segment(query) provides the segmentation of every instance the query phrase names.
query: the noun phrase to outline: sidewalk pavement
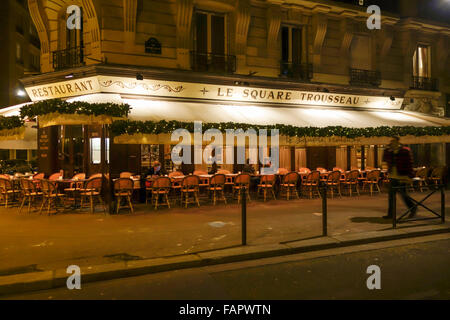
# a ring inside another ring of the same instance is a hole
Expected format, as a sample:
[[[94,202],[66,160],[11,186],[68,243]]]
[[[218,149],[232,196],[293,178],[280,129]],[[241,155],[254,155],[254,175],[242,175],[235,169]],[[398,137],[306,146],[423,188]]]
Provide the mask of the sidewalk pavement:
[[[154,211],[145,205],[138,206],[135,214],[124,213],[110,216],[99,213],[94,215],[84,212],[61,213],[52,217],[34,213],[27,214],[26,210],[19,214],[17,209],[0,209],[0,294],[26,291],[65,286],[67,266],[75,264],[81,266],[83,282],[95,281],[171,270],[309,251],[446,232],[450,232],[450,224],[440,224],[440,220],[401,224],[393,231],[391,221],[380,218],[386,211],[387,196],[383,194],[372,197],[366,196],[328,200],[328,237],[322,237],[321,200],[272,201],[265,203],[253,200],[247,209],[248,246],[240,246],[241,236],[240,207],[236,204],[184,209],[178,208]],[[426,205],[439,212],[440,205],[438,196],[433,196]],[[419,210],[419,216],[431,216],[423,210]],[[415,198],[422,198],[425,194],[415,194]],[[399,212],[404,209],[403,204],[399,204]]]

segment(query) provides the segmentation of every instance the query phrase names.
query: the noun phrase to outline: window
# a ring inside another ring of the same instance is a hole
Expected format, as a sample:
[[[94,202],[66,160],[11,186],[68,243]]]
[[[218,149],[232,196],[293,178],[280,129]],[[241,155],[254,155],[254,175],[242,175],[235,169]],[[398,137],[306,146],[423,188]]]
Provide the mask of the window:
[[[16,159],[23,160],[27,160],[28,158],[28,151],[26,150],[16,150]]]
[[[83,46],[83,13],[82,8],[80,8],[81,12],[80,13],[80,23],[81,21],[80,29],[69,29],[67,26],[67,22],[70,16],[76,12],[71,13],[67,13],[62,17],[61,22],[61,41],[62,39],[61,45],[66,49],[71,49]]]
[[[295,27],[284,26],[282,29],[282,61],[286,63],[290,63],[298,65],[302,63],[302,49],[303,45],[302,40],[302,29]]]
[[[24,20],[22,16],[17,16],[16,29],[17,32],[23,35],[24,33],[23,24],[24,26]]]
[[[91,163],[94,164],[100,164],[101,162],[101,138],[91,138],[90,141],[90,151]],[[109,151],[110,147],[109,138],[107,138],[106,141],[106,160],[108,164],[109,162]]]
[[[18,41],[16,44],[16,61],[22,63],[23,61],[23,53],[21,44]]]
[[[196,43],[195,47],[197,52],[202,53],[209,53],[223,55],[226,53],[226,44],[225,21],[225,16],[211,13],[196,12],[196,17],[196,38],[195,36]]]
[[[369,36],[358,35],[354,35],[351,45],[351,69],[368,70],[372,70],[371,63],[371,42]]]
[[[235,56],[228,55],[226,29],[227,20],[225,15],[201,12],[196,12],[194,18],[195,18],[194,49],[191,55],[191,66],[194,71],[206,71],[232,73],[236,71],[236,60]]]
[[[0,149],[0,160],[9,160],[10,158],[10,150],[4,149]]]
[[[413,60],[413,75],[416,77],[421,77],[428,78],[431,76],[430,71],[430,50],[428,46],[420,45],[419,45],[414,53]]]
[[[31,62],[31,69],[33,69],[35,71],[39,71],[40,69],[40,59],[39,55],[30,54]]]
[[[152,163],[159,160],[159,145],[141,145],[141,167],[151,167]]]
[[[281,67],[280,74],[292,78],[296,78],[302,80],[308,80],[312,78],[312,66],[308,62],[306,38],[304,34],[305,29],[301,27],[283,26],[281,29]]]

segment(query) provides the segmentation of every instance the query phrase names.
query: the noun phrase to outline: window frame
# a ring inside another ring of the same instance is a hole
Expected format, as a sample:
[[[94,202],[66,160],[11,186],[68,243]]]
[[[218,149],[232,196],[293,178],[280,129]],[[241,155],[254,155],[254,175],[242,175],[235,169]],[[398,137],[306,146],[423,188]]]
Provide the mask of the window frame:
[[[194,9],[193,38],[193,42],[194,50],[197,51],[197,23],[196,17],[197,19],[197,14],[205,14],[207,17],[207,25],[206,29],[207,37],[207,54],[212,54],[212,16],[216,16],[223,17],[224,19],[224,55],[229,55],[228,38],[228,13],[223,13],[204,10],[198,9]]]
[[[94,165],[100,165],[101,163],[101,139],[103,138],[97,137],[92,137],[90,138],[89,139],[89,158],[90,156],[89,162]],[[106,138],[106,163],[109,164],[110,158],[110,139]],[[92,145],[93,140],[97,140],[97,138],[100,144],[98,149],[93,150],[93,143]],[[93,154],[94,152],[98,152],[100,156],[98,162],[94,162],[94,158]]]
[[[413,54],[413,68],[412,72],[414,77],[431,78],[431,46],[428,44],[424,43],[420,43],[418,44],[417,44],[416,48]],[[419,56],[420,48],[425,48],[426,50],[427,55],[426,64],[426,68],[427,72],[425,76],[421,75],[420,74],[419,68],[420,62]],[[414,68],[415,64],[418,67]],[[416,69],[416,73],[414,69]]]

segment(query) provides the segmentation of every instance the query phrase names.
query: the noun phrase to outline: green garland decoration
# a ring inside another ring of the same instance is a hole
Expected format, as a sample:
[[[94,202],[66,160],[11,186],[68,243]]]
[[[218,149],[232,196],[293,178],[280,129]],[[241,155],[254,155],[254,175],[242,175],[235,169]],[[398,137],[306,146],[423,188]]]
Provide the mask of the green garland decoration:
[[[0,116],[0,130],[11,129],[22,127],[24,125],[24,121],[19,118],[21,117],[17,116],[12,116],[8,117]]]
[[[130,105],[126,104],[104,103],[91,103],[79,101],[69,102],[59,99],[52,99],[35,102],[35,103],[23,106],[20,110],[20,115],[21,119],[25,119],[27,117],[30,119],[36,118],[35,117],[57,112],[61,114],[76,114],[93,115],[97,116],[101,115],[105,115],[113,117],[127,117],[131,109]]]
[[[202,123],[203,130],[212,129],[220,129],[224,134],[226,129],[242,129],[246,131],[251,128],[256,130],[265,129],[271,130],[278,128],[280,135],[292,137],[330,137],[335,136],[353,139],[363,137],[381,137],[404,136],[410,135],[415,136],[437,136],[450,135],[450,126],[430,126],[426,127],[400,126],[389,127],[387,126],[362,128],[353,128],[338,126],[330,126],[321,128],[315,127],[298,127],[280,124],[264,126],[230,122],[225,123]],[[168,121],[163,120],[158,122],[150,121],[142,121],[120,120],[114,122],[111,126],[112,133],[117,136],[125,134],[133,135],[137,133],[148,134],[152,134],[171,133],[175,130],[181,128],[186,129],[193,134],[194,130],[194,122]]]

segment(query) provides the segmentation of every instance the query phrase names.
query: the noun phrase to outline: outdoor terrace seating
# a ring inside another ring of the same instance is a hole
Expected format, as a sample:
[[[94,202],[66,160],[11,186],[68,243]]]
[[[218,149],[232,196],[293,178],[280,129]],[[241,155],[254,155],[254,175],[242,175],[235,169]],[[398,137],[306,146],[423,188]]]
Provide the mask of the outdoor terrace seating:
[[[118,213],[121,207],[123,200],[125,200],[126,207],[128,207],[131,211],[131,213],[134,213],[134,210],[133,205],[131,199],[134,188],[134,183],[132,179],[128,178],[120,178],[114,181],[114,195],[117,199],[116,204],[116,213]]]
[[[94,177],[86,181],[82,189],[80,189],[80,194],[81,202],[80,207],[83,208],[84,201],[89,201],[91,213],[94,213],[95,205],[96,200],[102,207],[105,212],[105,209],[102,198],[101,194],[102,188],[102,177]]]
[[[302,186],[303,186],[305,192],[309,193],[310,200],[311,199],[312,199],[314,195],[314,193],[321,197],[319,189],[320,177],[320,172],[316,170],[311,172],[310,172],[307,176]]]
[[[224,192],[226,178],[224,174],[215,174],[210,180],[209,186],[208,189],[209,192],[211,197],[212,197],[213,205],[215,205],[217,200],[224,201],[225,205],[227,203]]]
[[[43,194],[42,192],[38,192],[38,191],[35,184],[30,180],[25,178],[21,178],[23,179],[20,179],[20,183],[22,194],[22,200],[19,212],[20,213],[26,202],[28,206],[28,213],[30,213],[30,210],[32,205],[36,205],[36,201],[38,198],[42,198]]]
[[[287,200],[289,200],[291,195],[295,195],[297,199],[299,199],[298,190],[297,192],[297,187],[299,179],[299,174],[296,172],[291,172],[289,173],[288,173],[284,176],[280,186],[281,186],[281,195],[285,195]]]
[[[334,198],[334,193],[336,190],[336,192],[342,199],[341,188],[341,175],[342,175],[341,171],[337,170],[335,170],[328,175],[326,183],[328,189],[327,189],[331,195],[332,198]]]
[[[261,178],[260,182],[258,185],[258,190],[257,192],[259,196],[262,191],[264,202],[265,202],[267,198],[267,193],[269,193],[272,195],[273,199],[277,199],[276,198],[274,190],[276,176],[274,175],[263,175]]]
[[[153,204],[154,204],[155,209],[158,209],[159,204],[160,205],[167,205],[168,208],[170,208],[169,194],[171,190],[171,183],[172,185],[170,178],[166,177],[159,177],[153,182],[151,190]],[[160,199],[162,200],[160,203]]]
[[[372,196],[374,191],[374,189],[380,193],[381,193],[381,190],[379,185],[380,181],[381,171],[379,170],[372,170],[367,173],[365,180],[363,180],[363,186],[362,190],[363,192],[368,185],[369,187],[371,197]]]
[[[233,199],[236,193],[237,195],[238,204],[239,204],[242,198],[242,189],[245,188],[245,192],[247,197],[249,201],[251,201],[250,194],[250,188],[251,176],[248,174],[242,173],[244,174],[240,174],[235,178],[235,182],[233,186]]]
[[[181,205],[185,204],[185,208],[187,208],[190,203],[198,204],[196,205],[200,208],[199,195],[199,180],[198,176],[192,175],[190,175],[185,177],[182,181],[181,188]]]
[[[348,192],[348,193],[351,197],[353,193],[353,189],[358,195],[360,195],[359,190],[359,180],[360,174],[359,170],[353,170],[349,172],[348,172],[346,176],[345,181],[342,182],[344,189],[347,188]]]
[[[43,195],[43,201],[41,205],[40,212],[41,213],[44,207],[47,206],[47,215],[51,214],[50,213],[53,207],[57,212],[60,205],[65,206],[66,202],[66,195],[58,192],[58,188],[56,182],[48,180],[41,180],[41,188]]]

